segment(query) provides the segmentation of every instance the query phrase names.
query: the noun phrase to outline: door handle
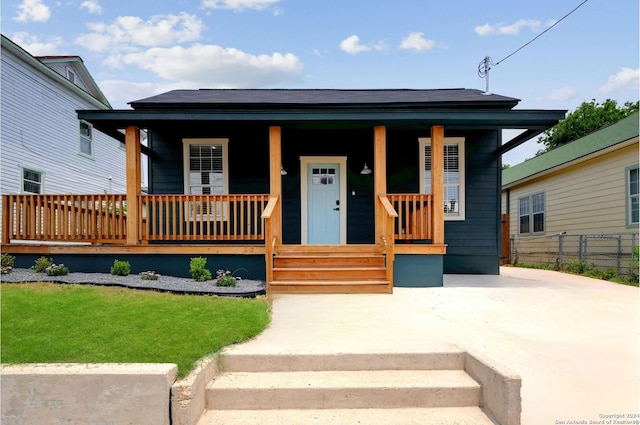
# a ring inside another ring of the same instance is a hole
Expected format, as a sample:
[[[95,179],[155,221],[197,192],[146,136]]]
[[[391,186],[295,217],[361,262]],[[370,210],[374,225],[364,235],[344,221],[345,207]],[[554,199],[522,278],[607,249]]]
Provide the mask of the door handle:
[[[337,207],[332,210],[336,211],[339,211],[339,207]]]

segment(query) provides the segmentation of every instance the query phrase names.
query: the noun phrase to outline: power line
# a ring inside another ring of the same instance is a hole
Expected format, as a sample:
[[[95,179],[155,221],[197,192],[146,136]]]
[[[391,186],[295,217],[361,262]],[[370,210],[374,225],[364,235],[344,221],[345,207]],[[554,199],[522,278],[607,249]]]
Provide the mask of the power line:
[[[566,18],[572,14],[582,6],[590,0],[584,0],[584,1],[549,27],[535,37],[531,40],[501,60],[494,64],[498,65],[524,48],[553,28]]]
[[[496,66],[503,62],[507,59],[514,55],[546,33],[557,25],[566,18],[572,14],[582,6],[590,0],[585,0],[577,6],[539,34],[535,37],[510,54],[501,60],[495,63],[492,60],[489,56],[485,56],[485,58],[479,63],[478,68],[478,75],[482,78],[486,78],[486,89],[485,91],[488,95],[489,91],[489,72],[492,66]]]

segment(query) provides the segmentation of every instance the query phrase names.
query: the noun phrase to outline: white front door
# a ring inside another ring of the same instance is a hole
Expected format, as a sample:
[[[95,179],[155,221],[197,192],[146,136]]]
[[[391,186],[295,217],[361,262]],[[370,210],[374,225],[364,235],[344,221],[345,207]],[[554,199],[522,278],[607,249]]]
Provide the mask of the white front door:
[[[346,157],[303,157],[301,161],[302,215],[302,244],[337,244],[346,243]]]

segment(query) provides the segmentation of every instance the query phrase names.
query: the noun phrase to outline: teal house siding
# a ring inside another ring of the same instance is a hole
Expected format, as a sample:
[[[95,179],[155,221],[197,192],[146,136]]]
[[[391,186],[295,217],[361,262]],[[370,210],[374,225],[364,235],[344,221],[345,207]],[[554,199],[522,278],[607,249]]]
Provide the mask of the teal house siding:
[[[445,241],[447,245],[447,253],[444,258],[444,273],[499,274],[500,232],[500,197],[498,188],[500,187],[500,163],[496,150],[500,143],[500,136],[497,131],[472,132],[466,135],[465,151],[466,155],[465,197],[466,201],[466,215],[464,221],[445,221]]]

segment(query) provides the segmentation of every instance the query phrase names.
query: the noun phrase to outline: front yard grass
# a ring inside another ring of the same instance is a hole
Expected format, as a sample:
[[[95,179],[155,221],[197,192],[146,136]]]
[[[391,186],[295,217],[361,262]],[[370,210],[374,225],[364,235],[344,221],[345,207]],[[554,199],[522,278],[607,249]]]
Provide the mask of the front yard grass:
[[[174,363],[178,365],[180,378],[186,376],[193,368],[198,360],[231,344],[245,341],[261,333],[271,320],[266,299],[245,299],[217,297],[181,295],[84,285],[63,285],[47,283],[15,284],[3,283],[0,287],[0,312],[1,328],[0,361],[9,364],[33,363]]]

